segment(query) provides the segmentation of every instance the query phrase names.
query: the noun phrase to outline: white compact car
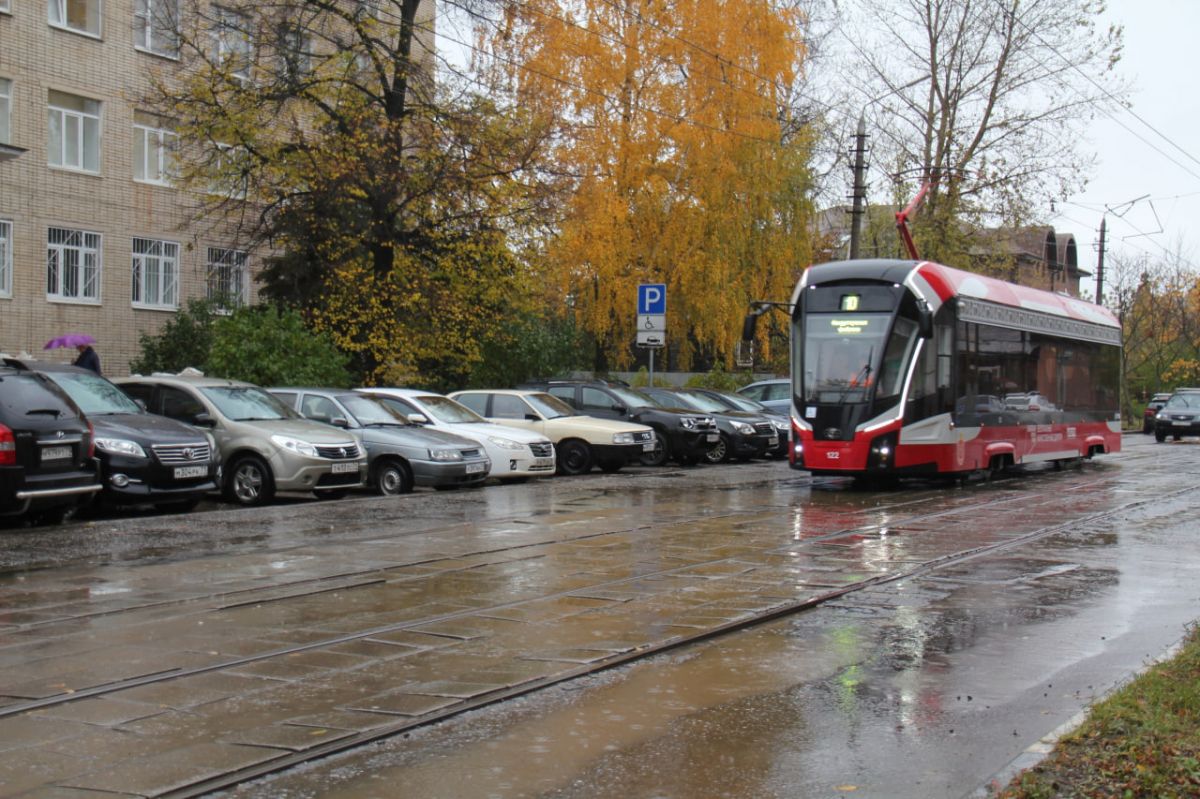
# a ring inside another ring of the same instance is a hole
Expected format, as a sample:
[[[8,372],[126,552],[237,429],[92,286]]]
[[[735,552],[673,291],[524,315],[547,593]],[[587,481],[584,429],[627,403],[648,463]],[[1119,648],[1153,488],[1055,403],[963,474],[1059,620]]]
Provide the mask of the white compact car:
[[[483,447],[492,464],[489,476],[503,480],[519,480],[532,477],[550,477],[556,473],[555,448],[550,439],[536,432],[511,428],[485,419],[472,410],[450,398],[433,392],[401,388],[360,388],[359,391],[378,397],[416,423],[474,440]]]

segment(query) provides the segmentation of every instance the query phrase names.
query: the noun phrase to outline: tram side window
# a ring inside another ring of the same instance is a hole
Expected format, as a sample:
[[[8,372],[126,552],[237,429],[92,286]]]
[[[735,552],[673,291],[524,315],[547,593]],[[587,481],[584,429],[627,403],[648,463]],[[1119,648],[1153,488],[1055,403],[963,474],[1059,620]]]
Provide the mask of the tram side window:
[[[951,387],[952,337],[953,328],[948,325],[939,325],[935,327],[933,339],[924,341],[916,363],[905,409],[905,421],[909,423],[950,411],[953,406]]]

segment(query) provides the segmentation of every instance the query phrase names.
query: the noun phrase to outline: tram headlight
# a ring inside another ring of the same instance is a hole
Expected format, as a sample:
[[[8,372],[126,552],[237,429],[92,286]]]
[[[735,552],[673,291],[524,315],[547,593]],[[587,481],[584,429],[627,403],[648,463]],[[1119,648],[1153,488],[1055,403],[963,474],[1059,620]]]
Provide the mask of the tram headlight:
[[[890,469],[894,466],[894,454],[897,441],[897,432],[892,432],[877,437],[871,441],[866,468],[879,470]]]

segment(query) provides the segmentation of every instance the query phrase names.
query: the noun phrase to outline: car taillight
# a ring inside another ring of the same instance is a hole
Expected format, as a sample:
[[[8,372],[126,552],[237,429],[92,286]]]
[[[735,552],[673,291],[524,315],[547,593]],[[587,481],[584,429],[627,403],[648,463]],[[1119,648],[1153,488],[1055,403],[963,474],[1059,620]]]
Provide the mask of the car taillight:
[[[15,437],[12,430],[3,424],[0,424],[0,465],[16,465],[16,450]]]
[[[87,458],[93,458],[95,453],[95,441],[94,428],[91,422],[89,420],[88,424]]]

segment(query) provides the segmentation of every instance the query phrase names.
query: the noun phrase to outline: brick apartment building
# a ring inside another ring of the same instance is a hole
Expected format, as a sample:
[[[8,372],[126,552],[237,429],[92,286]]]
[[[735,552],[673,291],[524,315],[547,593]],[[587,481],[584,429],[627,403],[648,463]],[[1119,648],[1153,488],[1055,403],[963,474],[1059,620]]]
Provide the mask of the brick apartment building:
[[[180,0],[0,0],[0,352],[67,361],[75,351],[43,351],[44,344],[52,337],[72,331],[94,335],[106,374],[127,374],[129,361],[139,354],[139,333],[155,333],[191,298],[218,296],[247,304],[257,299],[254,275],[262,255],[238,247],[232,228],[196,215],[200,197],[170,184],[171,129],[138,103],[148,93],[150,72],[181,67],[175,35],[160,21],[177,18]],[[418,20],[432,26],[434,3],[423,3]]]

